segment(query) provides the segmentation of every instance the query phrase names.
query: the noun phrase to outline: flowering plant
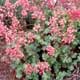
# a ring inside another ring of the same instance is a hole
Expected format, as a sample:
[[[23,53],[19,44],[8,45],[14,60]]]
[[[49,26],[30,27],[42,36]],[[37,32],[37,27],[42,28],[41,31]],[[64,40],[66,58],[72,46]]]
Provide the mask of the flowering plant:
[[[79,68],[80,68],[80,12],[78,4],[77,5],[77,0],[72,0],[71,1],[67,0],[60,0],[62,1],[56,0],[0,0],[1,1],[0,12],[0,60],[7,63],[11,65],[11,67],[15,70],[16,76],[19,80],[64,80],[67,78],[65,77],[70,77],[73,73],[73,72]],[[70,78],[73,79],[73,78],[74,77]],[[74,2],[75,1],[76,1],[76,3]],[[79,76],[80,72],[78,75]]]

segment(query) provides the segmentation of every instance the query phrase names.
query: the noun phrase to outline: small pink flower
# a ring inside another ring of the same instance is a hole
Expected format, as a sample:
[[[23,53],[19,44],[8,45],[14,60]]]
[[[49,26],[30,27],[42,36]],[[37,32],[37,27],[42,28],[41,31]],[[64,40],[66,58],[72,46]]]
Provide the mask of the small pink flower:
[[[18,4],[20,4],[23,8],[24,9],[29,10],[30,7],[29,0],[18,0]]]
[[[33,68],[31,64],[26,64],[25,66],[25,70],[24,70],[26,74],[30,75],[33,71],[34,68]]]
[[[13,48],[8,48],[5,50],[7,55],[11,58],[17,59],[18,57],[20,59],[24,57],[24,55],[20,50],[19,48],[15,47]]]
[[[7,9],[13,8],[11,7],[13,6],[12,3],[9,1],[11,0],[5,0],[5,5]]]
[[[27,35],[27,41],[29,44],[34,42],[35,36],[32,32],[29,32]]]
[[[72,41],[76,38],[75,37],[74,35],[67,35],[67,37],[63,37],[62,41],[66,44],[66,43],[70,44],[72,42],[74,42]]]
[[[6,30],[4,26],[3,22],[0,21],[0,36],[4,36],[4,35],[6,32]]]
[[[13,17],[14,13],[12,12],[8,12],[7,14],[9,17]]]
[[[27,11],[26,10],[22,10],[21,12],[22,16],[27,16]]]
[[[54,26],[56,27],[53,27],[50,29],[50,33],[53,34],[55,34],[59,36],[60,34],[61,36],[60,28],[59,30],[58,26]]]
[[[53,9],[55,4],[57,0],[45,0],[45,1],[50,9]]]
[[[38,10],[37,6],[31,6],[30,8],[30,12],[33,12]]]
[[[40,75],[43,75],[44,71],[50,71],[50,68],[48,63],[46,62],[38,62],[36,66],[36,68]]]
[[[48,55],[53,56],[55,52],[55,48],[50,45],[46,47],[46,52],[47,50]]]
[[[6,43],[11,43],[14,39],[14,35],[11,30],[10,30],[6,32],[5,37]]]
[[[34,31],[37,32],[38,32],[41,27],[39,23],[37,26],[36,24],[33,28]]]
[[[34,19],[38,18],[37,19],[44,21],[46,19],[44,14],[41,10],[37,10],[32,13],[32,18]]]
[[[72,11],[68,11],[68,13],[71,19],[75,20],[80,19],[80,10],[70,10]]]
[[[68,27],[67,30],[67,32],[63,34],[62,42],[70,44],[75,38],[74,32],[75,34],[76,30],[72,27]]]
[[[55,26],[57,22],[57,18],[55,17],[51,17],[49,21],[49,23],[51,27]]]
[[[71,26],[67,28],[67,33],[71,34],[72,33],[76,32],[76,29],[75,29]]]
[[[65,19],[61,19],[60,18],[59,23],[62,28],[64,28],[66,21]]]
[[[13,15],[12,21],[12,25],[11,29],[14,30],[20,29],[19,28],[19,20],[14,16]]]
[[[25,45],[27,41],[26,38],[25,33],[23,31],[19,31],[18,34],[16,43],[18,46]]]

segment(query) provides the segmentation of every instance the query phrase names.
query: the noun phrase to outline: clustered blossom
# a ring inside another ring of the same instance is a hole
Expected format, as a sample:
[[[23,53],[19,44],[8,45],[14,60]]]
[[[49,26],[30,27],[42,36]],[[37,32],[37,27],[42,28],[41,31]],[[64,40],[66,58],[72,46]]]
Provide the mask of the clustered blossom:
[[[60,0],[61,3],[64,8],[68,10],[76,9],[76,0]]]
[[[50,45],[48,46],[47,46],[45,50],[46,50],[48,55],[51,56],[53,56],[55,52],[55,48]]]
[[[31,32],[30,31],[27,35],[27,42],[28,44],[33,43],[35,39],[35,35]]]
[[[27,11],[26,10],[22,10],[21,12],[22,16],[25,16],[23,17],[27,16]]]
[[[39,31],[41,27],[40,24],[35,24],[33,28],[34,31],[37,32]]]
[[[49,54],[47,55],[50,59],[51,58],[55,55],[57,50],[56,49],[60,47],[63,46],[63,48],[65,44],[69,44],[73,42],[76,37],[74,33],[76,32],[75,27],[74,29],[73,21],[75,20],[79,20],[80,18],[80,10],[75,10],[78,8],[74,6],[75,4],[74,2],[75,0],[67,0],[40,0],[41,3],[39,5],[39,0],[16,0],[16,2],[12,4],[10,0],[5,0],[4,6],[0,6],[0,39],[5,39],[1,41],[5,44],[4,52],[0,48],[0,56],[1,54],[1,53],[5,53],[5,56],[8,56],[12,61],[18,59],[21,61],[21,60],[25,59],[27,60],[23,63],[22,61],[21,63],[26,65],[25,66],[24,73],[25,71],[26,75],[30,75],[34,72],[37,73],[42,76],[44,73],[45,72],[51,72],[51,66],[50,66],[48,61],[43,59],[42,61],[39,57],[43,57],[43,54]],[[33,61],[32,56],[38,56],[37,59],[38,59],[36,63],[36,59],[34,65],[32,64],[32,62],[28,63],[27,59],[30,58],[31,58]],[[3,57],[2,60],[4,59],[9,62],[7,58],[8,57]],[[60,2],[61,8],[60,6],[56,6],[58,3],[58,1]],[[22,10],[18,11],[17,7],[21,7],[21,9]],[[30,48],[31,51],[28,51],[26,50]],[[61,40],[59,41],[56,39],[60,38]],[[26,45],[30,46],[27,49]],[[70,19],[73,22],[69,22]],[[39,39],[38,40],[36,36],[38,36]],[[27,29],[30,27],[32,29]],[[48,13],[46,11],[47,9]],[[26,30],[26,31],[24,30],[25,28]],[[30,55],[27,54],[31,53],[30,54]],[[72,4],[73,6],[71,7]],[[1,43],[0,46],[1,48]],[[41,49],[44,48],[43,50]],[[69,8],[70,7],[70,10]],[[55,47],[56,45],[56,48]],[[33,48],[35,49],[32,49]]]
[[[56,17],[52,17],[52,19],[51,17],[49,23],[50,27],[49,25],[50,29],[50,33],[53,34],[60,35],[60,30],[57,24],[57,18]]]
[[[54,9],[55,3],[56,5],[57,0],[45,0],[45,2],[48,6],[50,9]]]
[[[34,19],[38,18],[37,19],[44,21],[45,19],[44,13],[40,10],[35,10],[32,14],[32,18]]]
[[[20,59],[24,57],[24,55],[22,51],[21,50],[21,46],[24,45],[25,45],[26,41],[25,34],[23,30],[22,32],[21,26],[18,19],[17,18],[14,12],[15,12],[15,6],[8,0],[6,0],[4,6],[3,8],[3,6],[1,7],[0,8],[0,14],[4,16],[1,16],[0,19],[0,37],[3,37],[6,43],[5,46],[5,51],[4,49],[5,55],[9,56],[11,59],[14,58],[12,59],[17,58],[15,59],[19,58]]]
[[[17,5],[21,5],[23,9],[29,10],[30,6],[29,0],[17,0]]]
[[[60,30],[57,25],[56,26],[51,28],[50,33],[53,34],[60,36],[61,35]]]
[[[6,31],[4,26],[2,22],[0,20],[0,36],[4,36],[4,35]]]
[[[46,62],[38,62],[37,66],[36,64],[37,71],[38,71],[40,75],[44,75],[42,74],[46,71],[50,71],[50,68],[48,63]]]
[[[52,27],[56,26],[57,20],[57,18],[55,17],[51,17],[49,21],[49,22],[50,27]]]
[[[62,35],[64,36],[62,40],[64,43],[68,43],[69,44],[75,39],[75,35],[73,34],[77,31],[72,27],[68,27],[67,30],[68,31],[64,34]]]
[[[66,22],[67,21],[63,18],[58,21],[58,22],[62,29],[63,28],[64,28]]]
[[[25,66],[25,70],[24,70],[26,74],[30,75],[33,71],[34,72],[41,74],[39,75],[44,75],[42,74],[46,71],[50,71],[51,70],[49,64],[46,62],[39,62],[34,66],[33,66],[30,64],[26,64]]]
[[[29,75],[33,72],[33,66],[30,64],[25,64],[25,68],[24,72]]]
[[[25,32],[24,31],[20,31],[16,34],[18,35],[16,42],[17,46],[25,45],[25,44],[27,41],[25,36]]]
[[[5,52],[6,52],[7,55],[9,55],[9,57],[15,59],[13,58],[20,59],[24,57],[24,56],[22,52],[21,52],[19,48],[15,47],[13,48],[7,48]]]
[[[71,10],[69,11],[68,12],[68,13],[71,19],[76,20],[80,20],[80,10]]]
[[[61,37],[63,43],[64,41],[65,45],[67,42],[69,44],[74,41],[75,37],[75,34],[74,33],[76,32],[75,28],[74,28],[71,20],[71,16],[68,20],[69,22],[67,29],[66,28],[66,32],[64,32],[65,26],[67,21],[65,17],[62,16],[65,16],[65,12],[61,9],[61,11],[58,11],[58,8],[57,11],[54,11],[54,16],[51,17],[49,21],[49,25],[50,33],[55,36],[60,37]],[[78,14],[76,13],[72,15],[73,17],[72,18],[74,18],[76,20],[77,17],[79,20],[79,11]],[[66,14],[67,16],[72,14]],[[68,12],[70,13],[70,9]]]

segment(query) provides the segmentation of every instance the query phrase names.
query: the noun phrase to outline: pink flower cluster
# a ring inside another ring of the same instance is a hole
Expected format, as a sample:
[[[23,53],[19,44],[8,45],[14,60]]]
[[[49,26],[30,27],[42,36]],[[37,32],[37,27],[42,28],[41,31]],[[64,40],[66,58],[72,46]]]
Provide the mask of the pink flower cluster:
[[[77,0],[60,0],[60,1],[62,5],[66,10],[70,10],[75,9],[77,8],[76,1]]]
[[[57,1],[58,0],[45,0],[45,2],[48,6],[50,9],[54,9],[54,6]]]
[[[38,65],[37,63],[36,68],[40,75],[43,75],[44,71],[50,71],[50,68],[48,63],[46,62],[38,62]]]
[[[40,10],[35,10],[32,14],[32,18],[34,19],[38,18],[37,19],[44,21],[45,19],[44,13]]]
[[[74,34],[76,31],[75,28],[73,27],[73,24],[72,24],[73,22],[72,22],[72,19],[70,18],[68,19],[69,23],[67,24],[67,28],[66,29],[68,30],[66,32],[64,31],[66,24],[67,21],[65,17],[63,17],[65,15],[65,12],[61,9],[61,11],[58,11],[58,9],[56,11],[54,10],[53,14],[54,13],[54,16],[51,17],[49,21],[49,29],[50,29],[50,32],[52,34],[52,36],[60,37],[62,39],[62,42],[70,44],[75,39],[75,35]],[[74,12],[74,14],[72,14],[73,17],[72,18],[74,18],[75,21],[77,18],[79,19],[79,14],[80,14],[79,12],[77,13],[77,12]],[[67,16],[69,16],[66,14]],[[70,10],[69,10],[70,11]],[[71,14],[70,15],[71,15]]]
[[[30,6],[29,0],[17,0],[17,5],[21,5],[23,9],[28,10],[29,10]]]
[[[29,75],[33,72],[33,66],[31,64],[27,64],[26,63],[24,72]]]
[[[64,38],[63,36],[62,42],[70,44],[75,38],[74,32],[76,32],[76,30],[72,27],[68,27],[67,30],[67,32],[63,34]]]
[[[35,35],[31,32],[30,31],[27,35],[27,42],[28,44],[33,43],[35,39]]]
[[[18,19],[17,18],[15,14],[15,7],[17,7],[13,5],[15,4],[13,4],[8,0],[6,0],[5,3],[5,5],[4,6],[0,6],[0,14],[4,16],[0,16],[0,37],[3,37],[4,38],[6,43],[5,45],[5,49],[4,52],[5,50],[5,55],[9,56],[11,58],[19,58],[20,59],[24,57],[24,55],[22,51],[21,50],[21,46],[24,45],[25,45],[26,41],[25,32],[23,31],[22,30],[21,26]]]
[[[34,66],[33,66],[30,64],[26,64],[25,66],[25,70],[24,70],[26,74],[30,75],[33,71],[34,72],[41,74],[39,75],[44,75],[42,74],[46,71],[50,71],[51,70],[49,64],[46,62],[39,62]]]
[[[57,17],[51,17],[49,21],[50,28],[51,27],[57,26],[56,25],[57,21]]]
[[[79,19],[80,21],[80,10],[72,10],[68,11],[68,13],[71,19],[75,20]]]
[[[51,34],[55,34],[59,35],[60,33],[60,29],[58,27],[57,22],[57,18],[55,17],[51,17],[49,22],[50,26],[50,32]]]
[[[15,47],[16,48],[8,48],[6,49],[6,53],[10,58],[15,59],[13,58],[20,59],[24,57],[24,56],[22,52],[21,52],[19,48]]]
[[[33,28],[34,31],[37,32],[39,31],[41,27],[40,24],[35,24]]]
[[[48,55],[51,56],[53,56],[55,52],[55,48],[50,45],[48,46],[47,46],[45,50],[46,50]]]

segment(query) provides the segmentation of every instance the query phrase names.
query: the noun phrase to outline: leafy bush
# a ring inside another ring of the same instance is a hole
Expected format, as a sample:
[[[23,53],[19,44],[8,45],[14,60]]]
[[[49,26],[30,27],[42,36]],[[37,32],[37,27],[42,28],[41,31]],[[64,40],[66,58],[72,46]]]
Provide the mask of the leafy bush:
[[[0,60],[4,62],[9,63],[14,70],[15,68],[16,73],[16,77],[23,80],[63,80],[71,75],[75,69],[80,68],[79,64],[80,66],[80,11],[78,8],[75,4],[71,2],[69,2],[75,5],[70,5],[70,9],[68,9],[68,3],[61,0],[61,3],[60,1],[54,2],[54,0],[0,0],[0,24],[0,48],[1,46],[0,53]]]

